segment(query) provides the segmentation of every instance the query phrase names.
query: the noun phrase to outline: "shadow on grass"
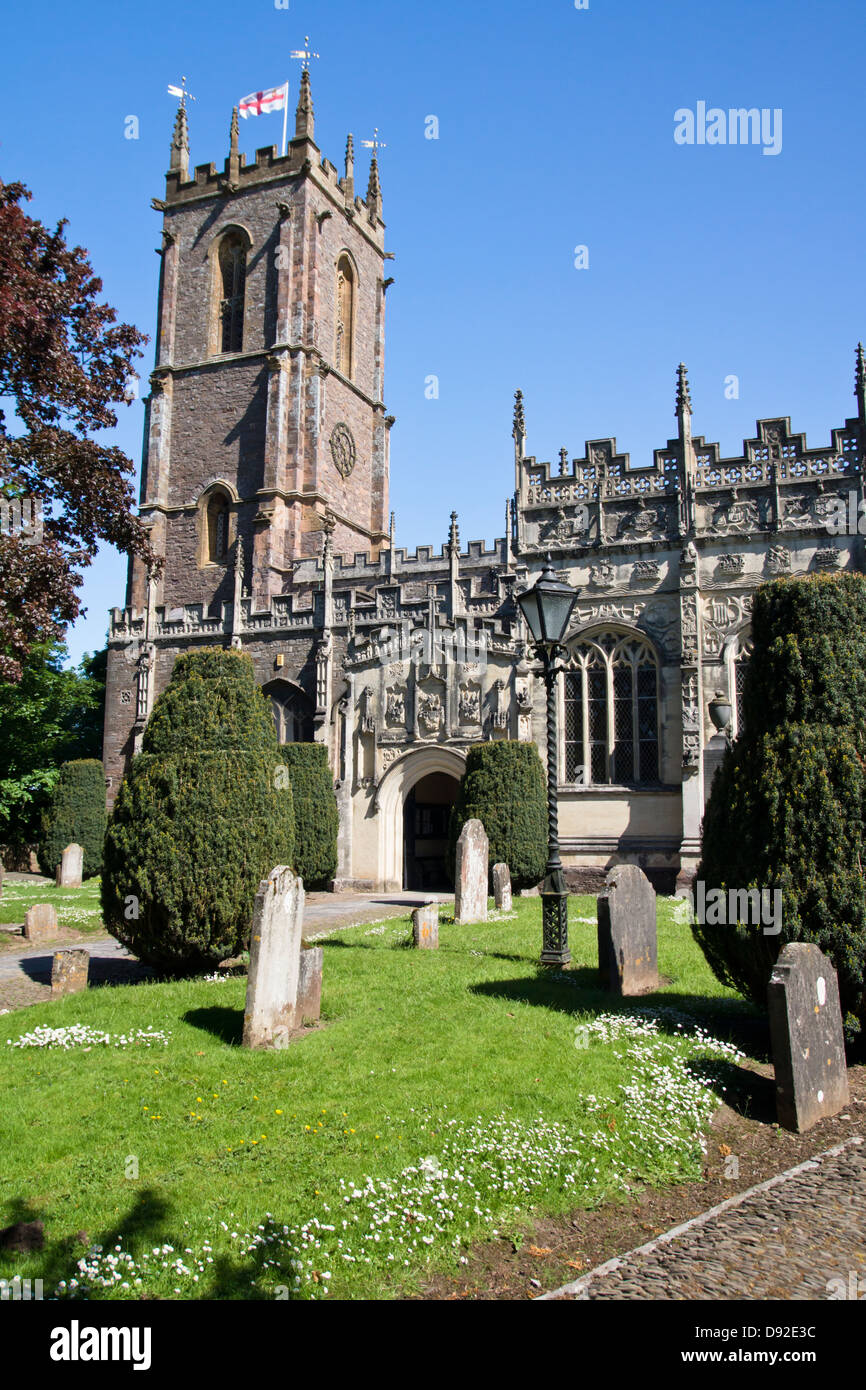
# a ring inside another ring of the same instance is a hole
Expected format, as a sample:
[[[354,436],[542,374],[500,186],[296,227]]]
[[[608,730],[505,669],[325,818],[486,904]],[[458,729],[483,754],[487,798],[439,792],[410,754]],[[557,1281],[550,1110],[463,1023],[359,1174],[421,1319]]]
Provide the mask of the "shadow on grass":
[[[243,1009],[215,1006],[192,1009],[182,1015],[183,1021],[210,1033],[220,1041],[228,1045],[239,1046],[242,1040],[244,1013]]]
[[[660,1032],[673,1035],[677,1032],[677,1013],[690,1016],[715,1037],[733,1044],[754,1060],[765,1062],[770,1060],[769,1028],[767,1019],[745,1001],[721,999],[699,995],[655,993],[622,998],[602,990],[598,984],[598,969],[593,967],[578,967],[568,971],[566,976],[552,977],[540,968],[538,975],[502,981],[489,981],[469,986],[470,993],[550,1009],[570,1015],[612,1012],[628,1013],[644,1009],[670,1010],[668,1014],[662,1012],[657,1021]]]
[[[90,986],[126,985],[147,981],[153,981],[156,977],[156,971],[134,959],[107,956],[103,957],[91,953],[88,977],[88,982]],[[19,958],[19,967],[22,973],[35,983],[50,984],[54,951],[46,955],[27,956]],[[59,943],[55,950],[71,949]]]
[[[138,1193],[127,1216],[99,1236],[85,1232],[67,1235],[54,1241],[48,1240],[40,1259],[38,1272],[34,1270],[28,1277],[43,1279],[45,1296],[52,1297],[61,1280],[67,1283],[79,1276],[78,1262],[94,1244],[101,1245],[104,1251],[111,1251],[120,1243],[125,1251],[141,1243],[152,1244],[162,1239],[172,1209],[165,1199],[151,1189],[146,1188]],[[8,1205],[12,1222],[44,1220],[44,1212],[30,1201],[18,1199]],[[25,1257],[33,1267],[33,1254]],[[4,1259],[9,1259],[8,1253],[4,1251]]]
[[[43,1279],[45,1297],[51,1298],[62,1280],[68,1285],[73,1278],[84,1278],[77,1264],[94,1245],[100,1245],[104,1253],[112,1253],[118,1245],[137,1259],[143,1250],[167,1243],[174,1246],[174,1254],[165,1258],[175,1258],[183,1241],[178,1231],[179,1222],[170,1204],[163,1196],[151,1189],[142,1189],[124,1218],[97,1235],[84,1232],[47,1243],[41,1255],[38,1271],[33,1267],[33,1254],[26,1255],[31,1272],[25,1277]],[[183,1299],[260,1300],[264,1294],[256,1282],[260,1271],[253,1259],[218,1256],[195,1291],[187,1284]],[[9,1204],[12,1222],[41,1220],[43,1214],[30,1201],[18,1200]],[[121,1292],[130,1300],[148,1299],[156,1296],[134,1286]],[[105,1290],[96,1285],[82,1299],[100,1299]],[[4,1260],[10,1257],[4,1251]]]

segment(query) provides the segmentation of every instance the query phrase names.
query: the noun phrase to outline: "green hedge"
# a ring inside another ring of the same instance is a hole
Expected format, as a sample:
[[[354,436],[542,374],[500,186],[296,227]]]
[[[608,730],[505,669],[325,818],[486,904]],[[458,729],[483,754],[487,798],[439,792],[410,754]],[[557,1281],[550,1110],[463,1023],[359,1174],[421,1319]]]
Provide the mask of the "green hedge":
[[[782,891],[782,923],[779,935],[767,935],[756,925],[695,923],[693,931],[716,977],[765,1008],[768,979],[781,948],[790,941],[814,942],[828,955],[837,970],[847,1036],[852,1040],[866,1022],[866,892],[864,888],[866,787],[864,723],[866,702],[866,577],[849,575],[777,581],[764,586],[755,594],[752,626],[754,646],[744,689],[745,730],[726,756],[713,783],[704,818],[702,861],[696,873],[707,891],[756,888]]]
[[[277,864],[294,864],[294,817],[291,784],[284,771],[269,703],[256,684],[251,658],[233,651],[206,649],[177,658],[169,685],[156,702],[141,748],[120,788],[106,834],[102,894],[103,915],[109,931],[139,957],[167,973],[182,974],[212,966],[240,952],[248,943],[253,903],[259,883]]]
[[[100,760],[82,759],[63,764],[48,807],[43,819],[42,838],[37,850],[41,871],[53,879],[64,850],[71,842],[83,847],[83,873],[85,878],[101,873],[103,845],[107,822],[104,766]]]
[[[335,877],[337,870],[337,846],[339,822],[334,784],[325,744],[297,742],[284,745],[281,751],[289,772],[295,811],[295,869],[307,888],[323,888]]]
[[[464,824],[475,817],[482,822],[489,841],[489,869],[497,862],[507,863],[515,890],[536,886],[543,877],[547,859],[547,821],[545,773],[535,744],[511,740],[502,740],[473,745],[468,751],[465,770],[450,817],[447,862],[449,872],[453,879],[457,840]]]

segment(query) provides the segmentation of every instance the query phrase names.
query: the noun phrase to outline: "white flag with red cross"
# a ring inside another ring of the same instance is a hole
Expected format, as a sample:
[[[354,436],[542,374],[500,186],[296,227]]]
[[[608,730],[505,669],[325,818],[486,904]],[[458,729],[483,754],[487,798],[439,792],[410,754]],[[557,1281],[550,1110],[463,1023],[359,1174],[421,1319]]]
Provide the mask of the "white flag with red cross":
[[[277,112],[285,109],[288,99],[288,82],[282,86],[256,92],[248,95],[240,100],[238,108],[240,116],[244,118]]]

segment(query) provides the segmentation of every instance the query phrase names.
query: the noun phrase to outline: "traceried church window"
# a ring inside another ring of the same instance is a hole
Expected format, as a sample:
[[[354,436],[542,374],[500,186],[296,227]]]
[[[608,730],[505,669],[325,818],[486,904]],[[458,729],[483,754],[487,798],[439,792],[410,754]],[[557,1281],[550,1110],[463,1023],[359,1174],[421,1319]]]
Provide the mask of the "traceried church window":
[[[238,233],[230,233],[224,237],[219,247],[218,260],[220,287],[218,334],[219,352],[241,352],[243,345],[243,334],[247,248],[243,237]]]
[[[571,649],[570,669],[564,675],[564,782],[583,785],[655,785],[659,783],[658,670],[656,658],[650,646],[640,639],[615,633],[603,633],[577,642]]]
[[[228,499],[223,492],[215,492],[208,501],[206,514],[207,530],[207,560],[212,563],[224,562],[227,556],[229,543],[229,504]]]
[[[337,266],[335,366],[345,377],[351,377],[353,369],[353,336],[355,280],[353,268],[349,258],[345,255],[340,257]]]
[[[312,740],[312,726],[310,714],[310,703],[305,693],[288,682],[277,681],[264,688],[270,700],[279,743],[306,742]]]

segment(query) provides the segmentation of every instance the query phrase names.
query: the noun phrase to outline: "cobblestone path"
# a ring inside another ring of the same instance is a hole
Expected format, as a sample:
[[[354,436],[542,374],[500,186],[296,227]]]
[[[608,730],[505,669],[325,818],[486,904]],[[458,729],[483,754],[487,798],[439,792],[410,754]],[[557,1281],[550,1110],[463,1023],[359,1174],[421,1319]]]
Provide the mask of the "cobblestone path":
[[[603,1300],[816,1300],[866,1298],[866,1143],[854,1139],[727,1203],[635,1251],[612,1260],[575,1282],[544,1296],[548,1299]]]

